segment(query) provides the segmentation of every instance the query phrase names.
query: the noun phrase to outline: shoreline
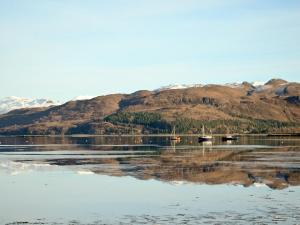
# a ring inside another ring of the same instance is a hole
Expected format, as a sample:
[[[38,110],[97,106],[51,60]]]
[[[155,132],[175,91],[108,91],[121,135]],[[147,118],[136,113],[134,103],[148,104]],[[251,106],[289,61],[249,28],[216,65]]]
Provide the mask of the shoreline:
[[[97,134],[70,134],[68,135],[0,135],[0,137],[171,137],[174,135],[170,134],[101,134],[103,135]],[[243,137],[244,136],[257,136],[276,137],[287,136],[287,137],[291,136],[296,137],[300,137],[300,133],[285,133],[279,134],[281,133],[267,134],[244,134],[235,133],[231,134],[231,135]],[[201,135],[202,134],[177,134],[178,136],[187,137],[197,137]],[[214,134],[211,136],[217,137],[221,137],[228,134],[223,133],[225,134]]]

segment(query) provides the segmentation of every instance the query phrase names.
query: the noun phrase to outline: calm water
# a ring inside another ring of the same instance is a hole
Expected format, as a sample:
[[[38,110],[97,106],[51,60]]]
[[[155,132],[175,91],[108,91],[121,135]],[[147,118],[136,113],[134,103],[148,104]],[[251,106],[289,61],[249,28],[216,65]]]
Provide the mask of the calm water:
[[[244,137],[232,142],[222,142],[216,137],[212,143],[198,143],[196,137],[184,137],[180,143],[170,142],[167,137],[0,137],[0,224],[300,224],[300,138],[292,137],[281,138],[257,136]]]

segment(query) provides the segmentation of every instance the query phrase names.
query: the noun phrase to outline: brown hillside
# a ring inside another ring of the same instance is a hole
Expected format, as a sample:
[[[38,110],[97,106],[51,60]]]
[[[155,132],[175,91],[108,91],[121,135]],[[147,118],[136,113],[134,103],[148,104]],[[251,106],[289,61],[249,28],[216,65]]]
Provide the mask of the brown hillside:
[[[159,91],[139,91],[128,95],[118,94],[97,97],[90,100],[71,101],[59,106],[48,108],[24,109],[12,111],[6,114],[0,116],[0,133],[20,133],[24,134],[31,133],[39,134],[56,133],[65,133],[68,129],[81,126],[86,123],[99,123],[95,126],[100,128],[103,124],[110,128],[114,126],[103,122],[104,118],[109,115],[120,111],[129,112],[155,112],[161,114],[166,121],[173,121],[179,117],[200,120],[211,120],[256,119],[273,120],[300,123],[300,83],[290,83],[286,81],[278,79],[272,79],[263,86],[255,87],[246,82],[240,85],[208,85],[201,87],[182,89],[175,89]]]

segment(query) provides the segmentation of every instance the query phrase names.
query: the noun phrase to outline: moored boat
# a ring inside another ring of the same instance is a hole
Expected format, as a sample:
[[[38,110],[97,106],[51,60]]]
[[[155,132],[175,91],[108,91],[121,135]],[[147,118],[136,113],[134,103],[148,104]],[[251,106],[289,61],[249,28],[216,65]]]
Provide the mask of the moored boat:
[[[201,135],[198,139],[199,142],[211,141],[212,139],[212,135],[205,135],[205,129],[203,125],[202,128],[202,137]]]
[[[227,127],[227,132],[225,136],[222,136],[222,141],[228,141],[237,140],[237,137],[230,134],[229,135],[229,131]]]
[[[172,141],[177,141],[177,142],[181,140],[180,136],[176,136],[175,127],[174,125],[172,132],[172,135],[170,139]]]
[[[222,137],[222,141],[226,141],[237,140],[237,137],[235,136],[229,135],[224,136]]]

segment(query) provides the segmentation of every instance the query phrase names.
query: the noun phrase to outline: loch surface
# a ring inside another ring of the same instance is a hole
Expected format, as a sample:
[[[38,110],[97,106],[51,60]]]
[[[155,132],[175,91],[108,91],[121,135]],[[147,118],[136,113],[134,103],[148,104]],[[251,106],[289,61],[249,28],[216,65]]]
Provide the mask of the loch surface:
[[[2,136],[0,142],[0,224],[300,224],[300,137],[241,136],[238,140],[222,142],[220,137],[215,137],[212,142],[198,143],[197,137],[182,137],[181,142],[175,142],[166,137],[130,136],[62,137],[33,136],[15,137]]]

